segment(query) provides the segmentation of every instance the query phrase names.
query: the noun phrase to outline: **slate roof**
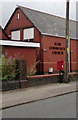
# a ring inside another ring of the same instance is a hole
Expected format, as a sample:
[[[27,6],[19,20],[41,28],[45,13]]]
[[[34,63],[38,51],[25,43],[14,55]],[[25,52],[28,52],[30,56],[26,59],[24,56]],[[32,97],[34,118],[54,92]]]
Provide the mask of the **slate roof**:
[[[34,10],[33,10],[29,8],[18,6],[18,8],[20,8],[23,12],[29,19],[37,28],[41,33],[41,34],[50,35],[54,36],[65,37],[65,31],[66,19],[59,17],[49,14]],[[78,22],[76,21],[70,20],[69,25],[70,31],[69,29],[70,33],[70,38],[76,39],[78,35],[76,35],[76,25]]]

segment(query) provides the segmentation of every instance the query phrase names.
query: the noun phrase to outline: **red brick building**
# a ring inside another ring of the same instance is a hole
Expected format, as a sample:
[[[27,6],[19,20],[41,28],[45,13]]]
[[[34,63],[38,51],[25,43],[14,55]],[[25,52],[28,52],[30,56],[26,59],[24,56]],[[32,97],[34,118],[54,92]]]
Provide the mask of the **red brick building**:
[[[65,24],[66,20],[63,18],[55,16],[45,13],[37,11],[27,8],[19,6],[15,9],[15,10],[5,27],[5,29],[4,29],[8,36],[10,40],[8,44],[3,41],[2,45],[5,47],[3,48],[8,50],[8,55],[13,55],[17,53],[21,53],[19,54],[27,61],[28,65],[29,66],[33,64],[34,64],[35,61],[39,61],[36,67],[38,73],[48,73],[50,68],[55,72],[57,72],[57,62],[59,61],[63,61],[65,65]],[[70,45],[69,43],[70,48],[69,61],[69,65],[70,71],[77,71],[78,69],[78,55],[77,53],[78,49],[77,44],[78,46],[78,39],[76,32],[76,26],[77,22],[75,21],[70,20]],[[39,45],[40,43],[40,47]]]
[[[5,39],[3,40],[9,39],[9,38],[1,26],[0,27],[0,39]]]

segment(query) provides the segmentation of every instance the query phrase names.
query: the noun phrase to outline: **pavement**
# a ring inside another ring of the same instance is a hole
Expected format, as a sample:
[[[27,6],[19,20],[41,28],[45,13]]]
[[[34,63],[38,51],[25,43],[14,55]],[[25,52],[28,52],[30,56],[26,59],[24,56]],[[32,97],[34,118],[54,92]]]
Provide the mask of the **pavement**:
[[[77,84],[75,80],[74,82],[66,83],[61,83],[61,84],[59,83],[55,83],[42,86],[31,87],[22,89],[18,89],[5,92],[0,92],[0,98],[2,98],[2,100],[0,102],[0,108],[3,109],[19,105],[28,103],[36,101],[43,100],[45,99],[54,97],[59,96],[66,94],[72,93],[76,91],[78,91],[76,85]]]

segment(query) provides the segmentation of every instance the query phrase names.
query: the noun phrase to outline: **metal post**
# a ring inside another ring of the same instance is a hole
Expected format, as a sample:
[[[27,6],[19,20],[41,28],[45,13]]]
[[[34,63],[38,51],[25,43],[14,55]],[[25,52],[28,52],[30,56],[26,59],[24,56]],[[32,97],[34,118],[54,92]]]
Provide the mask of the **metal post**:
[[[69,69],[68,71],[69,67],[68,58],[69,49],[68,45],[69,35],[69,0],[67,0],[66,5],[66,44],[65,57],[65,71],[64,78],[64,82],[68,82],[68,73]]]

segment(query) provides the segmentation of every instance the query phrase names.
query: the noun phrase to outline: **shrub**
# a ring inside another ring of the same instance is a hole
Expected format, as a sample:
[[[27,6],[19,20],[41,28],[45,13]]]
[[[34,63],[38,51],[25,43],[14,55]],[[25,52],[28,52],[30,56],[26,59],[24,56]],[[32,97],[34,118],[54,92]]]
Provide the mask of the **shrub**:
[[[2,73],[1,78],[2,82],[4,80],[8,81],[9,80],[14,80],[19,71],[18,70],[16,71],[15,59],[12,57],[8,57],[5,55],[1,55],[0,60],[0,72]]]

